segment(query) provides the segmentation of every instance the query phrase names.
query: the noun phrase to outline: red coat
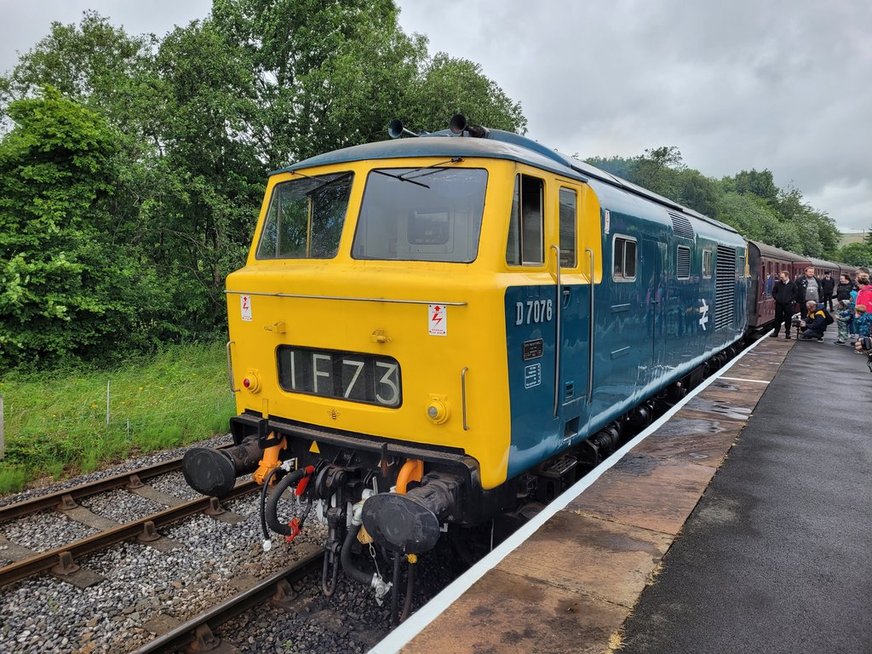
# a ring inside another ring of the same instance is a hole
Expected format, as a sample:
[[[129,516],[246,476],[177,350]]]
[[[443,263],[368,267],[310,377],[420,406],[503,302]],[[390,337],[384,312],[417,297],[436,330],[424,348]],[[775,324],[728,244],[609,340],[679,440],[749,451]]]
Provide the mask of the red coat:
[[[872,312],[872,285],[866,285],[859,290],[855,306],[864,305],[868,312]]]

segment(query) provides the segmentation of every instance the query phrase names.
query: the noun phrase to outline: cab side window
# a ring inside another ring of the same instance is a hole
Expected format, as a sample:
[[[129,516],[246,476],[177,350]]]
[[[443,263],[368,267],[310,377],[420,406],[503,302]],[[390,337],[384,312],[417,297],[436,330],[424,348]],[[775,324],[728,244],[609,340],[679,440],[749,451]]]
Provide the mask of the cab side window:
[[[635,239],[624,236],[615,236],[613,243],[613,280],[619,282],[635,281],[636,275],[636,258],[637,254],[636,250],[637,246]]]
[[[577,197],[575,189],[561,188],[559,194],[560,252],[560,267],[573,268],[577,265],[576,244],[577,220]]]
[[[506,260],[509,265],[541,265],[544,261],[544,180],[526,175],[516,175],[506,254]]]
[[[703,250],[702,276],[705,278],[711,278],[713,273],[713,261],[712,250]]]

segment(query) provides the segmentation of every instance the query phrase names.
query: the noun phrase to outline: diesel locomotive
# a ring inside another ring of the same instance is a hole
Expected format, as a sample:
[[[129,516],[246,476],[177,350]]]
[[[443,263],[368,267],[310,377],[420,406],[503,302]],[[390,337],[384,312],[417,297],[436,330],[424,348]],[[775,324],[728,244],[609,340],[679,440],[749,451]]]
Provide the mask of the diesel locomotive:
[[[366,144],[319,155],[271,173],[246,266],[227,277],[230,381],[239,413],[230,424],[234,445],[228,449],[193,448],[184,457],[187,483],[203,494],[221,496],[245,473],[262,484],[264,547],[269,547],[271,531],[293,538],[301,522],[283,520],[280,499],[296,493],[328,526],[323,586],[331,594],[339,568],[373,588],[379,601],[392,585],[377,572],[367,573],[355,557],[356,542],[369,543],[398,565],[432,549],[443,532],[484,524],[494,516],[553,497],[575,481],[581,468],[614,450],[631,427],[646,424],[657,401],[674,401],[737,348],[750,319],[748,244],[733,228],[520,135],[472,125],[455,115],[449,130]],[[391,136],[409,132],[395,121]]]

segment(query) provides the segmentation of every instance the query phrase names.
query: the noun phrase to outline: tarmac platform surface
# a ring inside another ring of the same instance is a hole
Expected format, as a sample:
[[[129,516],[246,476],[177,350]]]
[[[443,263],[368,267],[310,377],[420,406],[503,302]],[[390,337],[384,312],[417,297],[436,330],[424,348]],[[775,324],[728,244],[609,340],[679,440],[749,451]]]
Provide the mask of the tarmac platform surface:
[[[872,375],[864,364],[865,358],[827,342],[797,342],[763,396],[739,439],[684,527],[683,533],[664,557],[662,570],[653,584],[647,587],[623,628],[623,653],[671,652],[872,653]]]
[[[375,647],[372,652],[432,653],[437,650],[475,654],[506,652],[673,652],[872,653],[872,378],[862,357],[834,344],[763,338],[664,423],[635,439],[587,483],[583,480],[518,533],[507,541]]]

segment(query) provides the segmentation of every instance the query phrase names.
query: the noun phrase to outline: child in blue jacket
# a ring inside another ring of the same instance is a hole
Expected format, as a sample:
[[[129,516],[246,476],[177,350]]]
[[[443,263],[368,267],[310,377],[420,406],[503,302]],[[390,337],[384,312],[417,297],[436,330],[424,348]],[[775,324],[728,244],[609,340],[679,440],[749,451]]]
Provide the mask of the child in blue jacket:
[[[846,344],[850,333],[849,328],[854,312],[853,307],[850,300],[842,300],[838,302],[839,309],[836,314],[837,332],[837,337],[836,344]]]
[[[869,313],[864,305],[857,305],[855,308],[855,312],[853,320],[853,325],[854,331],[860,338],[870,336],[872,331],[872,314]]]

